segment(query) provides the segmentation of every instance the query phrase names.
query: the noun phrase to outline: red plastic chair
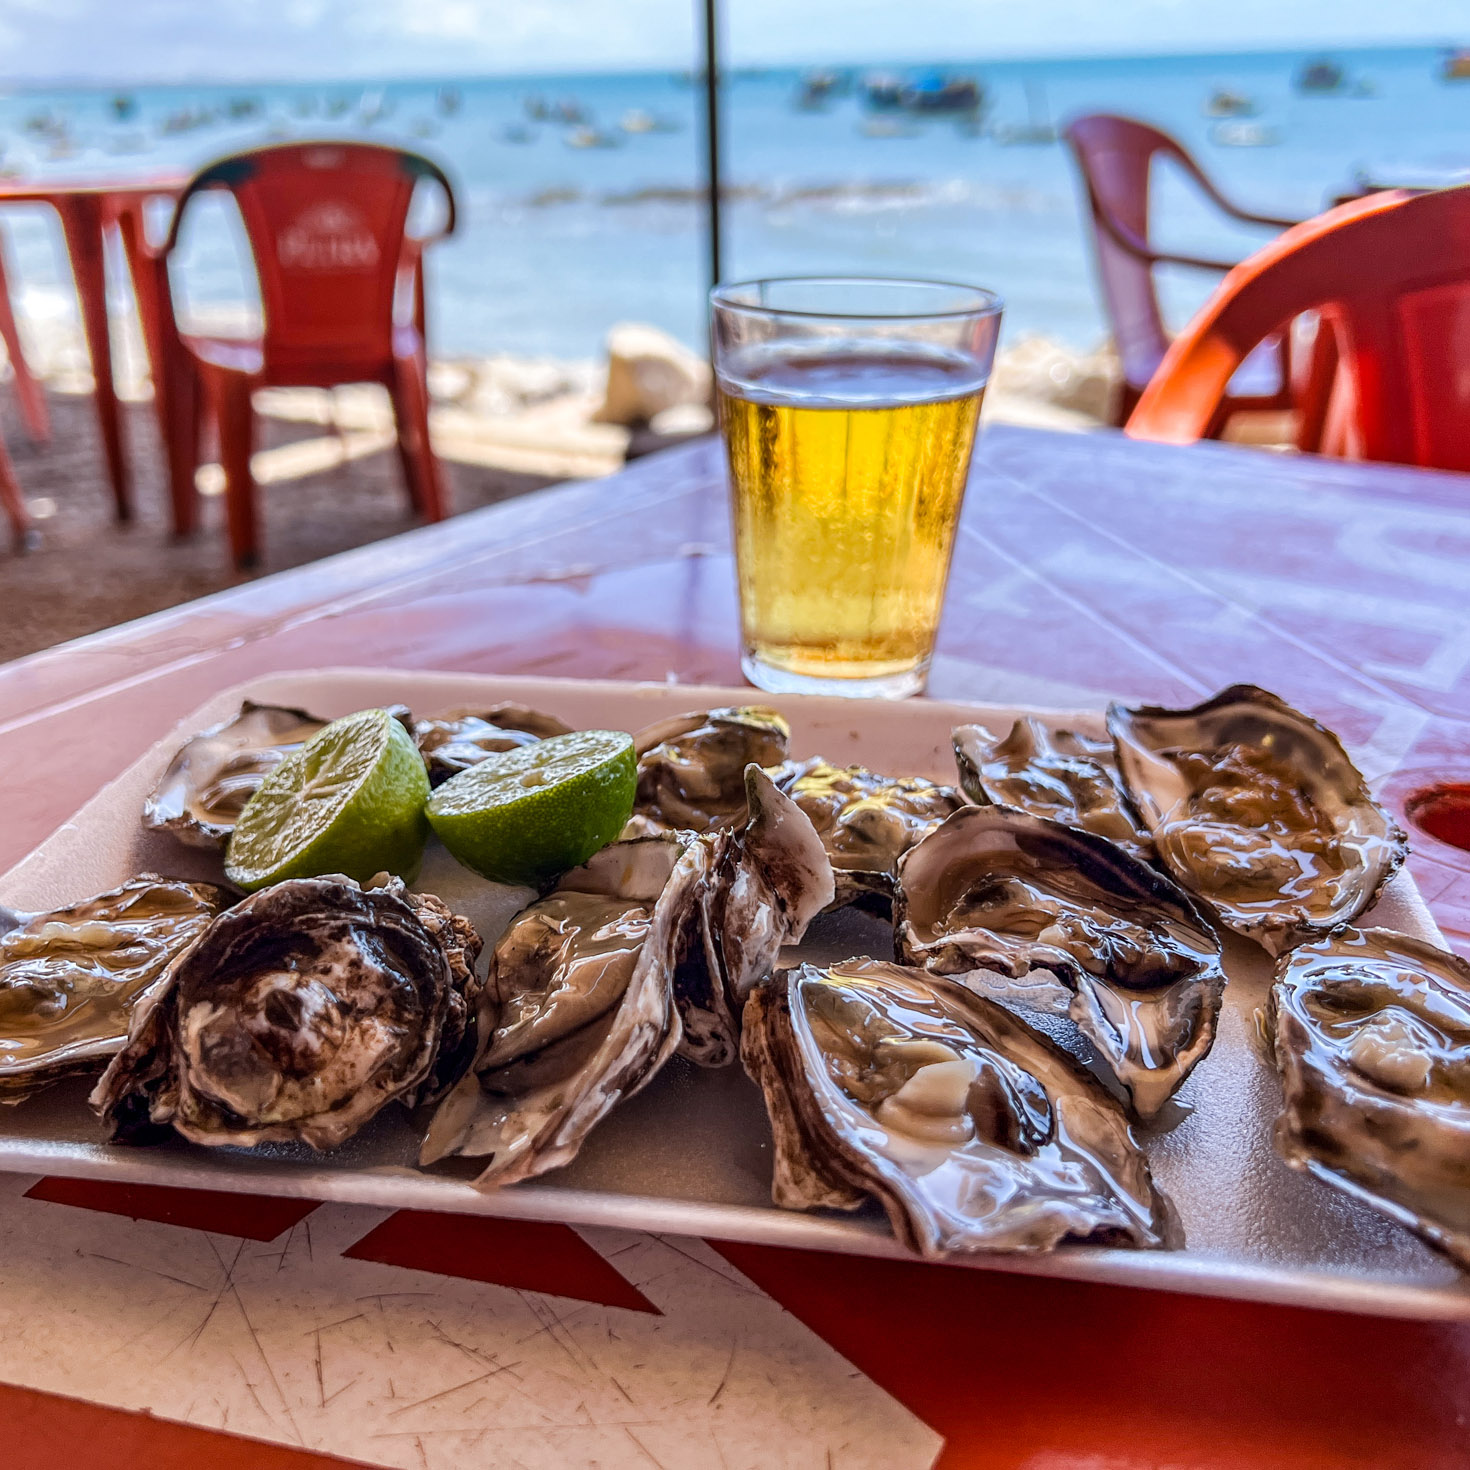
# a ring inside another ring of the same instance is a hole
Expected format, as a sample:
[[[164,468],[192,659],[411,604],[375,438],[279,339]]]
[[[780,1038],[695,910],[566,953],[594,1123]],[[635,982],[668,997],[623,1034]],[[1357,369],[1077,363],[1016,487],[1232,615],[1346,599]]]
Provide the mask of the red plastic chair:
[[[1320,367],[1303,407],[1302,446],[1349,457],[1470,472],[1470,186],[1421,195],[1381,195],[1350,203],[1296,227],[1231,271],[1215,296],[1177,338],[1126,427],[1132,437],[1182,445],[1204,437],[1236,368],[1259,343],[1300,314],[1317,311],[1329,347],[1314,355]]]
[[[1129,118],[1096,113],[1073,120],[1064,130],[1085,184],[1094,230],[1096,257],[1105,308],[1122,365],[1124,382],[1114,423],[1123,425],[1168,350],[1170,338],[1162,317],[1154,281],[1154,267],[1162,262],[1225,274],[1234,263],[1158,250],[1150,243],[1148,225],[1150,173],[1156,157],[1172,158],[1221,212],[1244,223],[1282,231],[1298,222],[1245,211],[1224,198],[1182,145],[1158,129]],[[1250,360],[1222,404],[1215,434],[1235,411],[1282,410],[1292,406],[1291,373],[1285,344],[1272,342]]]
[[[331,141],[265,147],[218,160],[198,174],[181,195],[163,257],[173,254],[189,199],[204,190],[227,189],[237,201],[255,261],[264,315],[264,334],[256,341],[188,336],[181,338],[213,409],[225,479],[229,538],[236,565],[249,566],[259,560],[259,532],[250,459],[254,438],[251,392],[263,386],[328,386],[375,381],[387,387],[394,407],[401,461],[411,504],[427,521],[441,520],[447,511],[443,475],[429,443],[422,250],[455,228],[455,197],[440,167],[416,153],[378,145]],[[449,212],[443,230],[424,239],[407,235],[406,220],[414,189],[425,178],[443,188]],[[197,457],[197,413],[171,412],[169,434],[194,437],[186,449]]]

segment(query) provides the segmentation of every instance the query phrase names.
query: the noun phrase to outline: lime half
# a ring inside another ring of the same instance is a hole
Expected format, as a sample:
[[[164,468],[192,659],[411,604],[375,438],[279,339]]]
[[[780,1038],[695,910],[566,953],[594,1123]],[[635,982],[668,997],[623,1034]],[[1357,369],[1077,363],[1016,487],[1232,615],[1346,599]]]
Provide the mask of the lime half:
[[[286,879],[342,873],[361,882],[384,870],[410,881],[418,875],[428,829],[423,810],[430,790],[424,761],[404,727],[385,710],[373,708],[333,721],[269,773],[242,811],[231,836],[226,855],[226,875],[243,889],[255,890]]]
[[[631,735],[594,729],[557,736],[492,756],[449,779],[435,790],[426,812],[434,830],[457,860],[494,881],[535,885],[582,863],[618,836],[632,812],[637,782],[637,765]]]

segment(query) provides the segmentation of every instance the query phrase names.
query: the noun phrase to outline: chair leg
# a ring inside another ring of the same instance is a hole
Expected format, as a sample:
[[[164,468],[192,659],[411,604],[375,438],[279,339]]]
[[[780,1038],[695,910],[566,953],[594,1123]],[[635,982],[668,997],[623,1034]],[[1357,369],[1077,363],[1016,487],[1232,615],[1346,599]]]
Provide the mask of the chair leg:
[[[212,373],[211,389],[219,442],[220,461],[224,472],[227,526],[232,556],[237,569],[245,570],[258,565],[260,558],[259,529],[251,464],[254,436],[254,425],[250,379],[239,373]]]
[[[4,341],[10,362],[17,396],[29,436],[34,443],[41,445],[50,443],[51,433],[49,411],[43,390],[31,372],[24,354],[10,296],[3,250],[0,250],[0,338]]]
[[[442,469],[431,445],[428,420],[429,404],[425,362],[421,355],[397,359],[390,393],[395,413],[400,457],[413,508],[428,522],[441,521],[447,513],[447,499]]]
[[[10,459],[4,448],[0,444],[0,505],[11,525],[13,543],[15,551],[23,551],[30,548],[35,542],[35,534]]]

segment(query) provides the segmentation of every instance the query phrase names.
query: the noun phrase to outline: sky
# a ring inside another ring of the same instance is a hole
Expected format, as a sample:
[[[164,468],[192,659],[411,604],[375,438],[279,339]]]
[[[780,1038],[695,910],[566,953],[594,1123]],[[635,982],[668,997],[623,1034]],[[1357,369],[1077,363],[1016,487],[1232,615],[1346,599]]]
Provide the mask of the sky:
[[[0,76],[14,83],[372,78],[687,67],[694,51],[696,0],[0,0]],[[722,0],[730,62],[741,65],[904,61],[991,57],[1247,50],[1470,40],[1470,7],[1462,0],[1025,0]]]

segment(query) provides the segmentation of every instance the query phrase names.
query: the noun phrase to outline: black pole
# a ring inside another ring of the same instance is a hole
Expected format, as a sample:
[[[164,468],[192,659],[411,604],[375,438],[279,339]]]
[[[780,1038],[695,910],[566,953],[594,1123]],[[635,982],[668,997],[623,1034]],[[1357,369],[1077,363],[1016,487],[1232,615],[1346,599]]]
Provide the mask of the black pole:
[[[720,283],[722,272],[720,140],[719,133],[719,60],[717,0],[703,0],[706,169],[706,182],[708,191],[707,220],[709,259],[709,283],[711,287]]]

